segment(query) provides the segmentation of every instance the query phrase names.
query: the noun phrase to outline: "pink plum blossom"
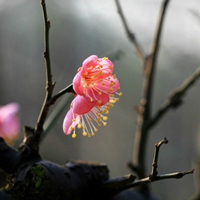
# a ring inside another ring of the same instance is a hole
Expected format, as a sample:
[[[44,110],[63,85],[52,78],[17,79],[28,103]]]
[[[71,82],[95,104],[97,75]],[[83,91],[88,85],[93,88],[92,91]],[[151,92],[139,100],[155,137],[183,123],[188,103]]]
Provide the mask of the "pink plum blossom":
[[[109,111],[110,107],[120,99],[114,97],[115,92],[120,96],[123,94],[117,92],[120,88],[119,82],[115,75],[113,75],[113,63],[107,58],[99,58],[95,55],[92,55],[85,60],[80,68],[79,68],[77,73],[73,80],[73,88],[77,95],[73,101],[72,101],[70,109],[66,115],[64,119],[63,126],[63,130],[66,135],[70,135],[73,130],[72,138],[76,138],[76,127],[83,130],[83,136],[93,136],[97,130],[96,126],[106,125],[107,116],[105,116]]]
[[[76,125],[78,129],[82,129],[83,133],[84,136],[88,135],[89,136],[93,136],[95,131],[99,130],[95,127],[98,126],[98,127],[102,125],[106,126],[107,122],[104,122],[107,120],[107,116],[104,115],[107,114],[109,110],[113,105],[110,103],[108,103],[102,106],[98,106],[95,101],[91,102],[88,98],[83,96],[77,95],[73,101],[72,101],[70,110],[68,112],[65,117],[63,124],[63,130],[66,135],[69,135],[73,131],[72,137],[75,138],[76,136]]]
[[[0,137],[4,138],[7,142],[10,142],[15,139],[18,135],[20,127],[20,124],[18,119],[17,114],[19,110],[19,105],[15,103],[11,103],[4,106],[0,106]]]
[[[95,55],[92,55],[89,57],[83,62],[82,67],[79,68],[77,73],[73,80],[73,86],[74,90],[78,95],[85,96],[90,99],[91,102],[96,101],[97,101],[99,106],[104,105],[109,102],[110,98],[110,94],[114,94],[115,93],[120,89],[120,85],[118,80],[115,75],[112,74],[113,70],[113,64],[109,59],[105,57],[103,58],[99,58]]]

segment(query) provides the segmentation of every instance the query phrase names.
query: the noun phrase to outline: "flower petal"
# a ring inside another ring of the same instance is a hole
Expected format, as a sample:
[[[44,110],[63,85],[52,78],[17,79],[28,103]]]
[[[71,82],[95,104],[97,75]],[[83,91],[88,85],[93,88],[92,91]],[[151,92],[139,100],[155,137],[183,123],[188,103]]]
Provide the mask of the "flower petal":
[[[4,106],[1,106],[0,109],[0,116],[1,120],[3,117],[3,119],[8,116],[10,115],[14,116],[12,115],[16,115],[19,110],[19,105],[16,103],[11,103]]]
[[[116,78],[112,75],[113,76],[109,76],[109,77],[105,79],[104,78],[102,82],[97,82],[96,84],[96,88],[97,88],[103,92],[106,93],[111,94],[115,93],[119,90],[120,86],[120,84],[117,78]]]
[[[76,93],[80,95],[84,95],[84,90],[85,90],[83,81],[82,80],[82,74],[81,73],[83,72],[79,71],[75,76],[73,80],[73,88]]]
[[[71,133],[71,132],[76,126],[79,122],[80,120],[80,116],[78,115],[77,114],[75,118],[75,115],[73,113],[72,108],[71,108],[66,115],[63,122],[63,130],[66,135],[72,134]]]
[[[90,111],[95,105],[95,101],[93,102],[91,102],[91,100],[89,98],[78,95],[77,95],[73,101],[71,105],[73,109],[73,113],[76,115],[81,115],[86,113]]]
[[[96,101],[96,105],[95,103],[96,106],[100,106],[104,105],[109,102],[109,94],[103,92],[99,92],[99,91],[92,89],[94,88],[89,88],[87,91],[87,95],[91,98],[89,99],[93,99],[93,101]]]
[[[63,130],[66,135],[69,135],[71,132],[70,127],[72,124],[73,114],[72,113],[72,109],[70,109],[66,115],[63,122]]]
[[[16,103],[11,103],[0,107],[0,136],[4,138],[6,140],[10,141],[14,140],[17,136],[19,132],[20,128],[20,124],[19,120],[17,116],[17,112],[19,111],[19,105]]]
[[[96,55],[92,55],[90,56],[86,59],[83,61],[82,65],[82,69],[84,72],[88,70],[87,69],[91,67],[92,66],[96,66],[97,65],[98,57]]]

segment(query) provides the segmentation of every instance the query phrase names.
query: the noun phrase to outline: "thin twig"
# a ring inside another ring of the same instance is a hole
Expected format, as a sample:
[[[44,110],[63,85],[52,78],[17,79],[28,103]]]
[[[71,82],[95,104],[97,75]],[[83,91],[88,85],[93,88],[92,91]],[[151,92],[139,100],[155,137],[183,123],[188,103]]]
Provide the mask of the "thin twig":
[[[50,99],[48,99],[50,100],[46,103],[51,105],[55,103],[55,101],[63,95],[67,93],[74,93],[75,95],[75,91],[73,89],[73,84],[68,85],[66,88],[65,88],[59,92]]]
[[[164,140],[162,140],[159,142],[155,144],[155,149],[152,166],[152,171],[151,173],[148,177],[136,180],[135,177],[131,177],[130,175],[124,176],[120,178],[111,179],[113,180],[111,181],[107,181],[103,184],[103,188],[112,189],[117,193],[118,192],[138,186],[139,186],[150,183],[156,181],[166,179],[174,178],[178,179],[188,174],[190,174],[194,172],[194,169],[188,171],[182,172],[178,172],[166,174],[158,175],[157,166],[158,168],[158,158],[160,147],[164,144],[168,143],[168,141],[165,137]],[[131,182],[131,178],[135,179]]]
[[[110,179],[106,181],[103,183],[102,188],[108,188],[106,189],[113,188],[120,188],[124,186],[124,185],[128,185],[132,183],[134,180],[135,182],[136,176],[132,175],[133,174],[129,174],[121,177]]]
[[[163,104],[153,118],[149,121],[148,128],[152,128],[154,125],[158,123],[158,122],[167,112],[168,111],[173,108],[176,108],[182,104],[182,99],[185,94],[191,86],[193,86],[196,81],[200,78],[200,66],[199,68],[185,80],[184,81],[179,87],[172,91],[170,96],[169,99],[168,98],[164,104],[163,102]]]
[[[141,173],[138,175],[142,178],[145,174],[145,159],[146,145],[148,133],[148,128],[147,124],[150,118],[151,114],[151,105],[153,90],[153,85],[154,75],[156,67],[156,62],[158,54],[159,47],[161,35],[164,19],[166,13],[167,7],[169,0],[164,0],[161,7],[159,21],[158,19],[157,29],[155,33],[155,36],[151,47],[150,52],[145,63],[144,79],[143,84],[143,96],[140,103],[138,116],[137,123],[135,140],[133,161],[134,165],[139,166],[141,169]]]
[[[144,65],[146,57],[141,47],[136,38],[134,33],[131,32],[126,21],[125,17],[123,13],[123,11],[119,2],[119,0],[115,0],[119,15],[120,15],[121,19],[125,29],[127,35],[130,41],[133,43],[137,54],[141,60]]]
[[[167,7],[169,0],[164,0],[161,7],[159,20],[158,21],[157,29],[155,33],[155,37],[154,37],[153,41],[146,63],[144,75],[144,97],[146,101],[145,105],[146,109],[145,107],[144,117],[150,117],[151,115],[151,105],[153,89],[153,84],[156,67],[156,63],[158,55],[159,48],[161,35],[162,29],[164,22],[164,18],[166,13]]]
[[[159,150],[162,145],[168,143],[168,141],[165,137],[164,140],[161,141],[155,144],[155,149],[153,161],[152,166],[152,171],[150,176],[153,178],[157,176],[158,172],[157,170],[158,164],[158,160]]]
[[[134,182],[126,187],[127,189],[135,187],[139,185],[145,184],[148,183],[157,181],[166,179],[170,179],[174,178],[175,179],[179,179],[183,177],[188,174],[192,174],[194,171],[194,169],[191,170],[182,172],[178,172],[166,174],[158,175],[156,176],[152,179],[151,177],[147,177],[139,180],[134,181]]]
[[[44,56],[46,64],[46,94],[41,111],[38,118],[36,127],[35,128],[35,137],[39,144],[40,137],[43,131],[43,126],[47,116],[49,109],[49,104],[46,103],[51,99],[55,83],[53,81],[52,83],[51,65],[50,59],[49,44],[49,37],[50,21],[48,20],[46,8],[45,0],[41,0],[42,10],[43,10],[43,14],[45,29],[45,47]]]
[[[155,175],[152,179],[152,176],[149,176],[141,179],[135,180],[135,176],[133,175],[129,175],[121,177],[110,179],[112,180],[106,181],[104,182],[101,187],[104,189],[110,190],[115,193],[118,193],[127,189],[133,188],[139,186],[161,180],[168,179],[179,179],[185,176],[186,175],[194,173],[194,169],[191,170],[182,172],[176,172],[167,174],[157,175]]]

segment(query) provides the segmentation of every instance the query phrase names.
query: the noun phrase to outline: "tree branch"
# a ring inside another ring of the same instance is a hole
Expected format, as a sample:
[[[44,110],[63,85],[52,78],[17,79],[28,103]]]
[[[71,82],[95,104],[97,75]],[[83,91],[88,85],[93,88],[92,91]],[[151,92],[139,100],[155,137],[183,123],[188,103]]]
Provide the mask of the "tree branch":
[[[159,150],[162,145],[168,143],[168,141],[165,137],[165,139],[155,144],[155,149],[153,161],[152,166],[152,171],[150,176],[152,177],[152,178],[157,176],[158,172],[157,170],[158,164],[158,160]]]
[[[133,44],[135,48],[136,52],[136,53],[139,57],[144,65],[146,58],[146,57],[141,47],[136,38],[134,33],[131,32],[126,21],[123,11],[119,2],[119,0],[115,0],[119,15],[120,15],[124,28],[129,39]]]
[[[141,169],[140,174],[139,173],[140,178],[144,177],[145,173],[145,155],[147,138],[148,134],[148,129],[149,131],[147,124],[150,118],[151,114],[151,105],[153,90],[153,85],[154,75],[156,67],[156,63],[159,47],[161,35],[164,19],[166,13],[167,7],[169,0],[164,0],[161,7],[159,20],[158,21],[157,30],[156,30],[154,39],[151,47],[150,52],[145,63],[144,79],[143,84],[143,96],[140,103],[138,116],[137,123],[135,141],[134,150],[133,163]]]
[[[41,134],[43,131],[43,125],[44,123],[49,110],[49,104],[46,103],[51,99],[51,98],[53,91],[53,90],[55,83],[52,82],[51,67],[50,57],[49,46],[49,37],[50,21],[48,20],[46,8],[45,0],[41,0],[41,2],[43,13],[45,29],[45,47],[44,56],[46,64],[46,97],[45,97],[43,105],[37,121],[37,124],[35,128],[35,134],[39,141]]]
[[[159,142],[155,144],[155,149],[152,166],[152,171],[150,175],[148,177],[136,180],[136,177],[132,175],[129,175],[118,178],[110,179],[104,182],[102,186],[102,188],[107,190],[107,192],[118,193],[124,190],[129,189],[134,187],[139,186],[153,182],[161,180],[174,178],[177,179],[181,178],[186,175],[194,172],[194,169],[188,171],[182,172],[178,172],[166,174],[158,175],[158,170],[157,172],[158,164],[158,158],[160,147],[164,144],[168,143],[168,141],[165,137],[164,140],[162,140]]]
[[[149,122],[148,127],[148,128],[152,128],[155,124],[157,124],[162,117],[171,109],[176,108],[182,104],[182,99],[185,94],[191,86],[193,86],[196,81],[200,78],[200,66],[199,68],[185,80],[184,81],[179,87],[172,91],[170,96],[168,100],[164,103],[163,104],[155,115]]]
[[[67,93],[71,93],[75,94],[75,91],[73,89],[73,84],[71,84],[59,92],[50,99],[49,100],[47,103],[47,104],[51,105],[55,103],[55,101],[63,95]]]
[[[13,169],[14,171],[17,164],[19,161],[19,159],[21,155],[18,151],[9,146],[4,142],[3,138],[0,137],[0,161],[1,159],[0,165],[0,169],[7,173],[9,173],[13,172]]]
[[[148,183],[157,181],[166,179],[170,179],[174,178],[175,179],[179,179],[183,177],[188,174],[192,174],[194,171],[194,169],[191,170],[182,172],[168,173],[170,174],[157,175],[152,179],[150,176],[142,179],[141,180],[137,180],[135,181],[131,184],[126,187],[127,189],[138,186],[139,185],[140,185]]]

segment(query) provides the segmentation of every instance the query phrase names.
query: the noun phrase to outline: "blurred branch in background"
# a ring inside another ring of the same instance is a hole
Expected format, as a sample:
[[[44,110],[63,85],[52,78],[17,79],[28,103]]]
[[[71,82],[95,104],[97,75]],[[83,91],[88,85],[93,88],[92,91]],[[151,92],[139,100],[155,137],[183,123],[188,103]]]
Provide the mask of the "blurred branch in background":
[[[124,28],[129,39],[133,44],[135,48],[136,52],[136,53],[139,57],[144,65],[145,65],[146,56],[145,55],[143,51],[141,46],[137,40],[135,34],[132,32],[131,32],[129,28],[126,20],[122,9],[120,4],[119,0],[115,0],[119,15],[120,15],[122,22],[124,26]]]
[[[138,109],[138,115],[136,131],[134,147],[133,165],[130,169],[136,169],[137,174],[140,178],[144,177],[146,173],[145,160],[147,139],[149,130],[147,125],[149,121],[151,116],[151,112],[153,88],[153,84],[157,58],[158,54],[161,35],[164,19],[169,1],[170,0],[164,0],[162,3],[156,29],[155,34],[151,47],[149,54],[146,57],[141,49],[141,48],[136,39],[135,35],[131,33],[129,29],[118,0],[116,0],[117,8],[118,6],[118,11],[120,15],[126,32],[129,38],[133,43],[135,45],[136,51],[139,56],[142,60],[144,65],[144,72],[143,85],[142,98],[140,102],[140,105]]]
[[[183,102],[182,99],[185,94],[190,88],[190,87],[194,85],[196,81],[200,78],[200,66],[199,68],[185,80],[184,81],[179,87],[173,90],[170,94],[169,99],[168,98],[164,104],[160,107],[155,115],[156,116],[153,116],[149,122],[148,127],[149,128],[151,128],[158,123],[165,114],[171,109],[175,109],[180,106]]]

